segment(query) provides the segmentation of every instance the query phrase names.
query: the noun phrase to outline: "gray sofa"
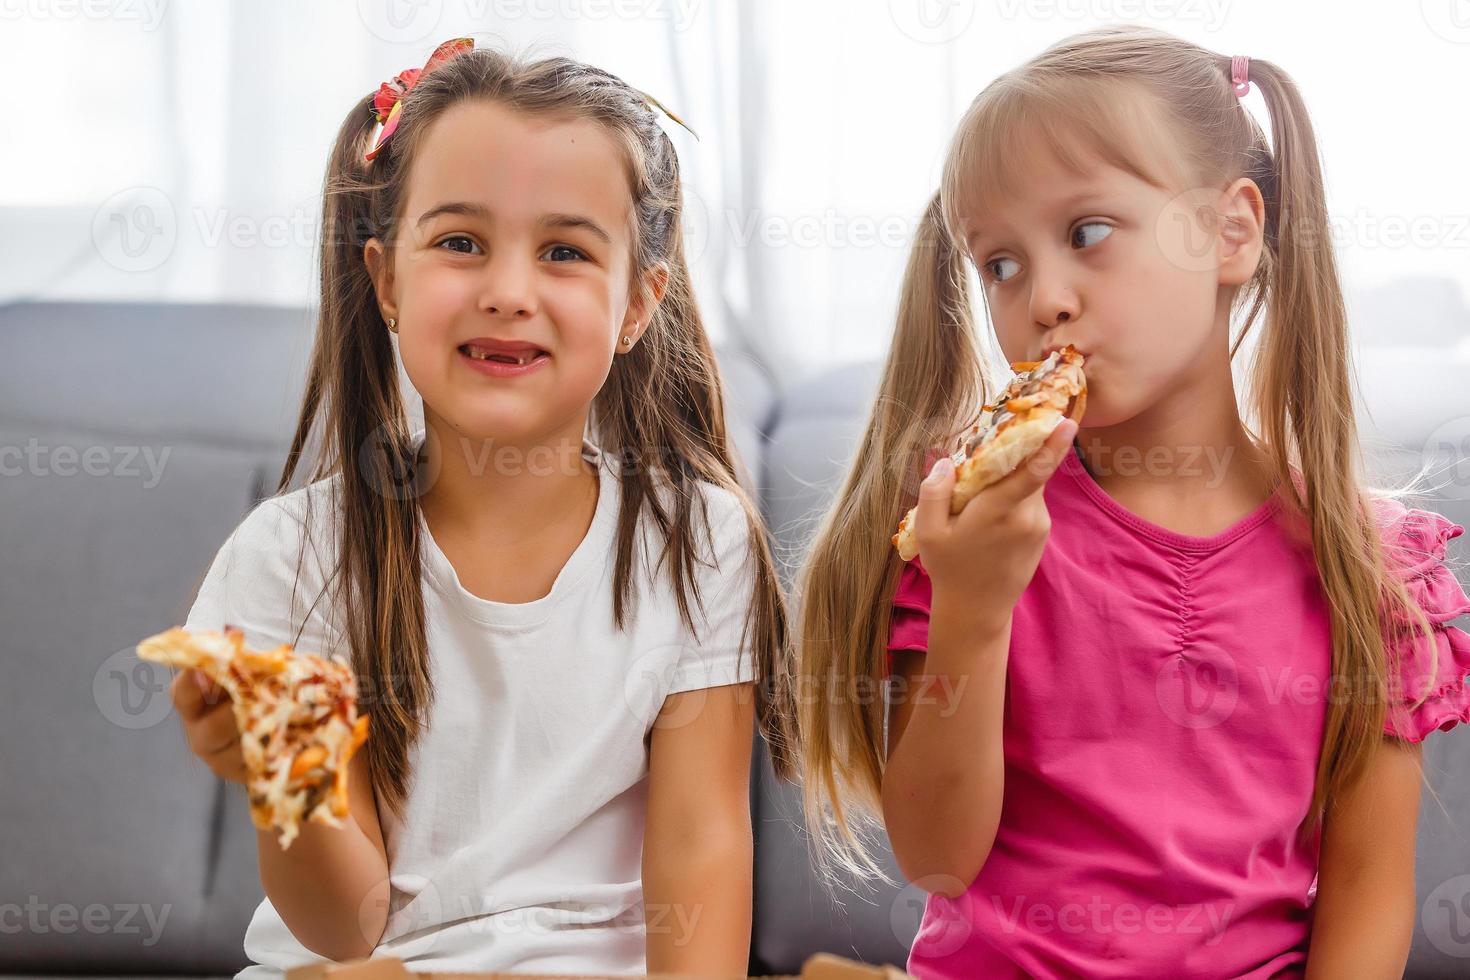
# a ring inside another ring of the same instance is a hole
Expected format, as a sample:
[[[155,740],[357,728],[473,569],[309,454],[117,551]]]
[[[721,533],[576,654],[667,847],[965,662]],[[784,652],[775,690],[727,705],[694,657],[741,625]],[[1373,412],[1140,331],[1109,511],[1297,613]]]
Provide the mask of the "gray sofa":
[[[313,326],[306,310],[219,306],[28,304],[0,309],[0,600],[5,666],[0,699],[0,974],[222,975],[244,965],[240,939],[260,895],[253,836],[239,787],[222,785],[190,756],[167,703],[167,674],[136,662],[130,648],[140,637],[182,619],[214,551],[253,502],[272,490],[291,426]],[[731,389],[733,430],[789,574],[847,459],[876,383],[875,365],[846,367],[779,395],[751,360],[726,351],[721,361]],[[794,790],[776,785],[762,764],[751,787],[757,839],[753,971],[792,972],[815,950],[901,964],[922,910],[923,896],[910,886],[828,893],[811,880]],[[1419,836],[1420,914],[1409,977],[1470,976],[1470,833],[1463,822],[1470,796],[1470,731],[1435,736],[1426,757],[1432,782],[1451,818],[1426,796]]]

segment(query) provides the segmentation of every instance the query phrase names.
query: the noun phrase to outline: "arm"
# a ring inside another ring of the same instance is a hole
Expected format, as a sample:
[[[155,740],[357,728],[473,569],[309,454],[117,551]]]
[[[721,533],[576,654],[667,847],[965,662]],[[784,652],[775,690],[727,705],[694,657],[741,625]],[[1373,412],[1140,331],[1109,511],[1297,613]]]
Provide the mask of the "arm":
[[[964,893],[987,859],[999,822],[1004,784],[1002,725],[1010,623],[988,627],[936,595],[930,623],[928,652],[905,651],[895,654],[907,696],[895,700],[890,718],[888,756],[882,783],[883,818],[896,859],[907,880],[952,898]]]
[[[388,901],[387,861],[367,764],[367,750],[360,750],[348,761],[349,814],[338,829],[304,820],[289,850],[282,851],[273,832],[257,832],[259,874],[266,894],[298,942],[317,955],[341,961],[371,953],[386,925]],[[328,576],[315,540],[304,538],[303,509],[309,498],[270,498],[254,508],[220,549],[198,593],[185,625],[192,629],[218,629],[227,622],[242,628],[255,647],[263,650],[288,641],[316,651],[329,649],[328,630],[310,599],[324,590]],[[227,693],[211,684],[202,689],[192,679],[193,671],[176,676],[171,693],[191,747],[221,779],[243,783],[247,778],[236,725]],[[302,596],[310,607],[303,622],[296,617]]]
[[[642,866],[647,932],[647,971],[737,977],[746,976],[751,932],[753,856],[749,787],[751,750],[754,728],[754,687],[747,683],[675,693],[666,699],[650,736],[649,793]]]
[[[943,456],[920,487],[914,531],[933,590],[925,652],[896,653],[906,692],[892,707],[881,795],[884,821],[898,865],[908,879],[926,890],[954,898],[964,893],[984,866],[998,830],[1004,790],[1003,719],[1012,612],[1037,567],[1051,527],[1042,488],[1070,449],[1076,424],[1063,420],[1036,455],[968,501],[957,516],[950,513],[955,476],[952,460]]]
[[[1421,744],[1386,737],[1380,744],[1360,782],[1330,811],[1325,822],[1306,978],[1402,978],[1408,956],[1416,910],[1415,869],[1415,839],[1421,780]]]
[[[339,961],[369,956],[383,934],[389,903],[388,863],[364,750],[357,752],[348,763],[349,814],[338,829],[305,819],[289,850],[281,851],[275,831],[257,831],[260,879],[267,896],[297,940],[316,954]]]

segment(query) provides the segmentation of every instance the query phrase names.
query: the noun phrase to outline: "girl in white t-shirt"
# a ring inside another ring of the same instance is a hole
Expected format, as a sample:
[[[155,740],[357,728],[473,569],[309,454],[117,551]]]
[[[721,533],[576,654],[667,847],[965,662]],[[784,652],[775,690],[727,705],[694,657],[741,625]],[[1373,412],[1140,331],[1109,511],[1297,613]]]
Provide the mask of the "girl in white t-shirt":
[[[351,816],[340,829],[308,822],[285,852],[270,831],[257,834],[264,900],[244,939],[253,978],[325,958],[395,955],[415,970],[634,973],[658,971],[745,975],[751,918],[752,847],[748,795],[752,724],[757,718],[780,775],[789,775],[786,613],[758,516],[736,481],[718,371],[691,291],[682,247],[680,166],[651,99],[608,73],[564,58],[527,63],[458,38],[353,106],[335,141],[325,191],[320,322],[299,423],[277,494],[254,508],[218,553],[186,622],[192,630],[239,626],[253,647],[290,644],[350,658],[373,734],[350,764]],[[217,690],[192,673],[172,687],[192,747],[222,778],[244,780],[234,723]],[[423,401],[424,430],[411,432],[399,394],[399,362]],[[305,487],[287,492],[309,445],[318,460]]]

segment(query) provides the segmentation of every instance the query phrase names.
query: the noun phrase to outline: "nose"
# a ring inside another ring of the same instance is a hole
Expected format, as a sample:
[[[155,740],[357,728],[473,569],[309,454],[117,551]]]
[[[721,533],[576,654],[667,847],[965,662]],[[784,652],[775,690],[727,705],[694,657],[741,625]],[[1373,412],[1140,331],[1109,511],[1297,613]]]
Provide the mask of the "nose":
[[[520,320],[532,317],[538,310],[535,283],[535,274],[531,263],[513,255],[504,254],[485,265],[485,283],[480,302],[481,308],[491,315]]]
[[[1031,317],[1036,326],[1044,330],[1050,329],[1060,324],[1076,319],[1080,312],[1080,299],[1062,269],[1052,268],[1036,268],[1033,272],[1030,313]]]

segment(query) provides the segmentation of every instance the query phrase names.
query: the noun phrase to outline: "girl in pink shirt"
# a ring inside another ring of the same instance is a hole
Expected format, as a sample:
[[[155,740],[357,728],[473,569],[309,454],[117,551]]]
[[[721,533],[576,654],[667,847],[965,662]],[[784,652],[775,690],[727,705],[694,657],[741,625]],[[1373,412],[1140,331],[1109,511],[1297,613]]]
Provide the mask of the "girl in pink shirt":
[[[1470,607],[1444,560],[1460,526],[1366,490],[1359,472],[1347,333],[1312,126],[1295,84],[1274,63],[1226,58],[1152,29],[1112,28],[1071,37],[985,88],[962,119],[909,264],[891,356],[854,466],[812,549],[800,582],[800,720],[809,818],[830,859],[850,871],[872,871],[863,831],[880,816],[902,873],[930,894],[908,966],[917,977],[1400,977],[1415,916],[1414,844],[1424,736],[1470,718],[1470,638],[1447,624]],[[987,317],[1007,361],[1034,361],[1069,343],[1084,352],[1090,393],[1082,428],[1064,421],[1034,458],[951,515],[952,451],[989,391],[966,283],[968,262],[979,276]],[[905,566],[889,543],[894,523],[916,499],[919,558]],[[1233,357],[1243,338],[1254,340],[1248,401],[1237,404]],[[1255,83],[1271,115],[1271,141],[1237,99]]]

